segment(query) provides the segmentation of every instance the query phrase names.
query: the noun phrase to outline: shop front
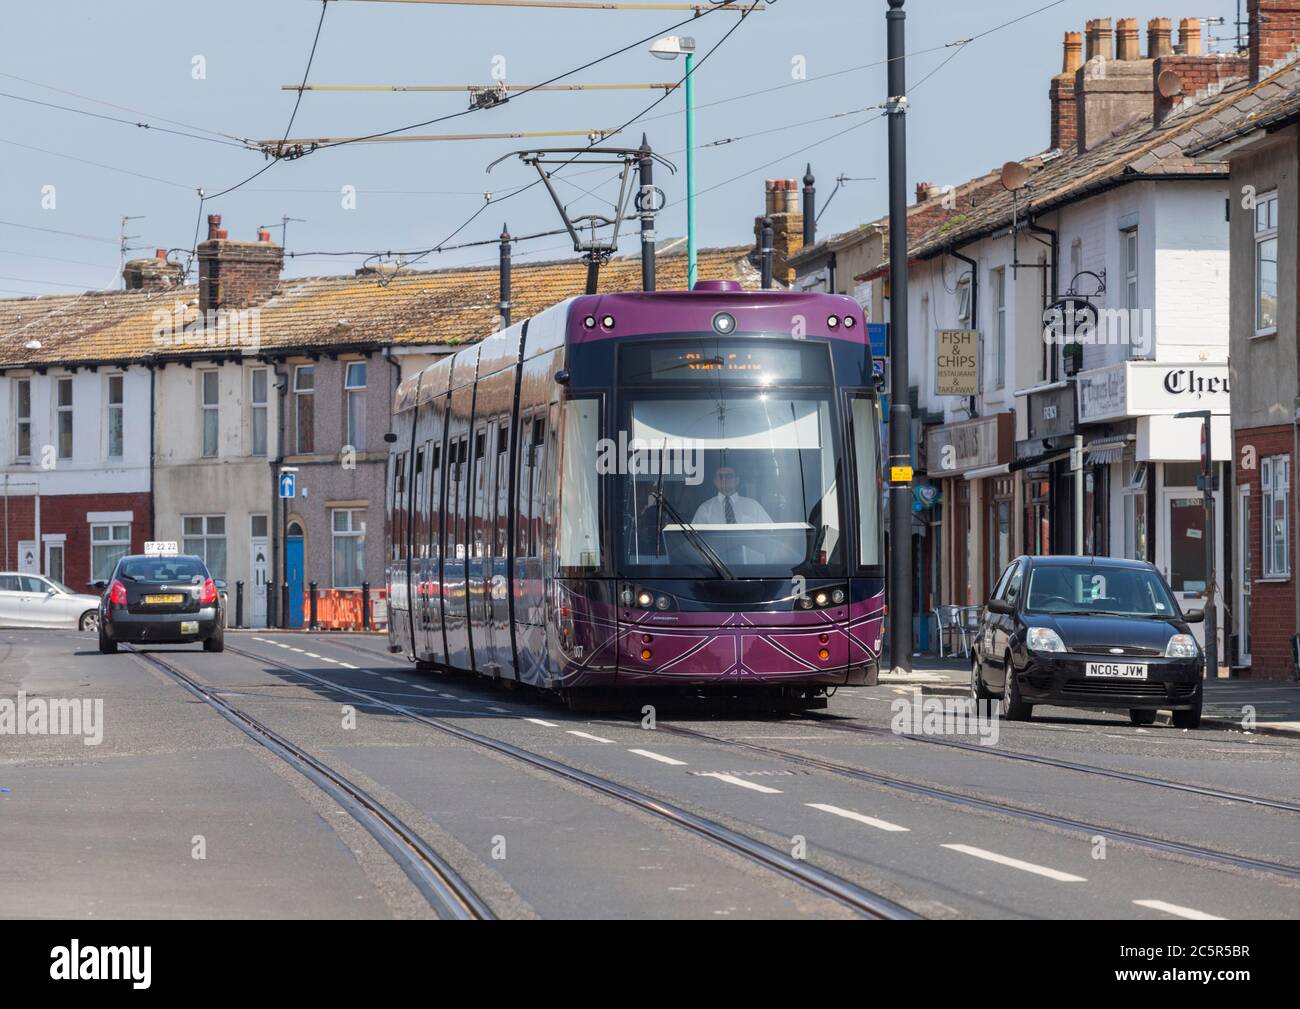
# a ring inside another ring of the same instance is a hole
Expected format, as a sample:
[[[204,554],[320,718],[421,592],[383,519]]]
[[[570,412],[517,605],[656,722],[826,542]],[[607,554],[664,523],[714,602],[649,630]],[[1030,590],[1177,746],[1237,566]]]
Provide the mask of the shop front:
[[[1079,422],[1089,466],[1110,488],[1109,496],[1095,496],[1111,531],[1105,555],[1149,560],[1166,576],[1183,609],[1206,607],[1213,596],[1220,630],[1220,656],[1223,652],[1224,591],[1229,582],[1225,561],[1231,557],[1224,531],[1232,526],[1227,507],[1225,464],[1232,459],[1227,364],[1130,361],[1077,375]],[[1210,531],[1200,483],[1202,426],[1200,419],[1176,417],[1179,412],[1211,410],[1212,457],[1217,485],[1214,497],[1215,560],[1212,572],[1207,566],[1205,538]],[[1199,641],[1205,625],[1193,625]]]
[[[1009,474],[1014,455],[1014,414],[1007,412],[929,428],[926,433],[926,461],[928,482],[938,487],[944,503],[937,540],[948,545],[941,559],[939,604],[973,605],[985,601],[1000,572],[1017,552],[1014,517],[1017,508],[1014,482]]]
[[[1025,552],[1032,555],[1077,552],[1073,543],[1074,475],[1069,466],[1069,453],[1076,431],[1075,387],[1071,381],[1061,381],[1017,391],[1016,395],[1025,397],[1026,438],[1015,443],[1015,459],[1011,468],[1017,477]],[[1085,516],[1092,514],[1089,495],[1085,493]],[[1091,527],[1085,517],[1085,532]]]

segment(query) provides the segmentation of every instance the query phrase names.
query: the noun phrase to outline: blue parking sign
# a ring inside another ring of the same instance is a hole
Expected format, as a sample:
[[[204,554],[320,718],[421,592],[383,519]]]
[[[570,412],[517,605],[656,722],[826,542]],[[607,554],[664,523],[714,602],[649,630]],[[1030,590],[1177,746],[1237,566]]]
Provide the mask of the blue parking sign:
[[[285,472],[280,475],[279,490],[279,497],[282,499],[291,499],[296,497],[296,474],[291,472]]]

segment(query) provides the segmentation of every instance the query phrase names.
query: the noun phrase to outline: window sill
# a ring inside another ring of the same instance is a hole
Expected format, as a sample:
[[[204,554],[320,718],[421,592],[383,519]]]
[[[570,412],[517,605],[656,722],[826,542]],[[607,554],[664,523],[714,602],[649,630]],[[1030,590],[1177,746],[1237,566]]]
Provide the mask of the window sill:
[[[1282,575],[1265,576],[1254,579],[1254,584],[1269,584],[1276,585],[1288,583],[1291,579],[1290,573]]]
[[[1277,336],[1278,330],[1275,326],[1273,328],[1262,330],[1258,330],[1249,338],[1252,340],[1261,340]]]

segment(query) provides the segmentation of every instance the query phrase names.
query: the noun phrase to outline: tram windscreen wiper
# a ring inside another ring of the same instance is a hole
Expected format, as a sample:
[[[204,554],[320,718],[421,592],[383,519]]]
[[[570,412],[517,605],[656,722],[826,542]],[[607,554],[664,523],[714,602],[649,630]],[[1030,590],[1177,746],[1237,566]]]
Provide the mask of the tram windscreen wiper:
[[[723,579],[734,580],[736,576],[697,530],[681,516],[660,489],[656,488],[654,494],[663,510],[675,521],[688,540]],[[663,532],[662,521],[656,534],[657,536]]]

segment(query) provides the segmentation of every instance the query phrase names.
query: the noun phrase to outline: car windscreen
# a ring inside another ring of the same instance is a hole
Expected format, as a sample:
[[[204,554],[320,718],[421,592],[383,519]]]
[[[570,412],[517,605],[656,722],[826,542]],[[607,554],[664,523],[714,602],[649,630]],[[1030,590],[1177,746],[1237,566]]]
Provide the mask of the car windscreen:
[[[137,557],[124,559],[118,568],[117,577],[125,581],[148,583],[201,582],[208,577],[208,572],[201,561],[192,557]]]
[[[1162,582],[1152,570],[1137,568],[1102,567],[1086,564],[1041,564],[1032,569],[1025,610],[1039,613],[1131,616],[1164,619],[1179,617],[1179,611]]]

